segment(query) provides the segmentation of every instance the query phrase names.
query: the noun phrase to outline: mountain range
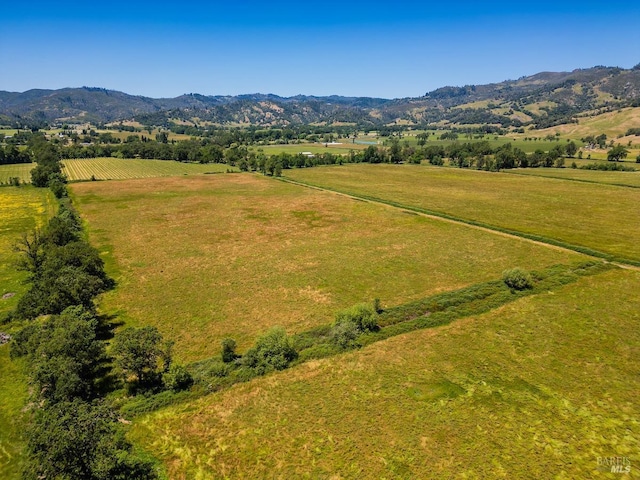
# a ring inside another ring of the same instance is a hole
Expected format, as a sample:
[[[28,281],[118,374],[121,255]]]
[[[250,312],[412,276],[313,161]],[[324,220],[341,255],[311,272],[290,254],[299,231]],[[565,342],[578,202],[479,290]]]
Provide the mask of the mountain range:
[[[361,126],[373,126],[403,124],[491,124],[503,127],[519,127],[530,125],[540,128],[573,121],[579,116],[623,107],[640,105],[640,64],[631,69],[601,66],[567,72],[546,72],[493,84],[443,87],[414,98],[388,99],[361,97],[323,96],[306,96],[282,97],[270,94],[252,94],[233,96],[208,96],[197,94],[187,94],[174,98],[157,99],[100,88],[87,87],[52,90],[36,89],[21,93],[0,91],[0,124],[19,126],[90,122],[96,124],[134,120],[146,125],[168,125],[175,122],[210,123],[222,125],[258,125],[262,126],[304,124],[355,124]]]

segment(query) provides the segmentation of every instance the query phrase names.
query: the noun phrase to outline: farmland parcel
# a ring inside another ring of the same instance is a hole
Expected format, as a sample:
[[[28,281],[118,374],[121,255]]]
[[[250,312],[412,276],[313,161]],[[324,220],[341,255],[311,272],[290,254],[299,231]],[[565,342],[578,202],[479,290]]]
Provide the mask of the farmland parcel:
[[[520,266],[529,269],[584,260],[582,255],[554,250],[527,242],[423,217],[384,206],[374,205],[253,175],[217,176],[125,181],[116,183],[84,183],[71,186],[78,206],[88,224],[92,242],[107,255],[108,267],[120,286],[104,297],[104,309],[117,313],[131,325],[155,324],[165,336],[177,340],[176,353],[186,361],[217,355],[222,337],[232,336],[243,350],[271,325],[282,325],[293,333],[331,322],[336,311],[359,302],[380,298],[383,304],[390,306],[499,277],[504,269]]]
[[[417,208],[499,228],[539,236],[635,261],[640,261],[640,244],[634,240],[640,236],[640,211],[638,207],[638,190],[610,185],[593,185],[581,182],[563,182],[538,177],[440,168],[381,165],[349,165],[316,169],[297,169],[286,172],[288,178],[344,192]]]

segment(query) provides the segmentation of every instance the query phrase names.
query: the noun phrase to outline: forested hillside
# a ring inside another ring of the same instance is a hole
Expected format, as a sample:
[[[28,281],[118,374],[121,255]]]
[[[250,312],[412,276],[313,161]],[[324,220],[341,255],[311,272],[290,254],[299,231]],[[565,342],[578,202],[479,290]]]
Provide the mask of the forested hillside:
[[[334,124],[348,123],[364,127],[394,124],[490,124],[503,127],[521,128],[527,126],[543,128],[560,124],[576,122],[579,117],[630,106],[640,106],[640,65],[628,70],[615,67],[596,67],[565,72],[544,72],[514,80],[485,85],[447,86],[427,93],[422,97],[387,100],[375,98],[330,96],[326,97],[304,96],[284,97],[268,94],[251,94],[235,96],[211,96],[188,94],[169,99],[155,99],[99,88],[68,88],[57,90],[32,90],[22,93],[0,92],[0,124],[16,127],[36,127],[65,122],[81,122],[104,123],[134,119],[145,125],[167,125],[174,120],[225,125],[293,125],[317,123]]]

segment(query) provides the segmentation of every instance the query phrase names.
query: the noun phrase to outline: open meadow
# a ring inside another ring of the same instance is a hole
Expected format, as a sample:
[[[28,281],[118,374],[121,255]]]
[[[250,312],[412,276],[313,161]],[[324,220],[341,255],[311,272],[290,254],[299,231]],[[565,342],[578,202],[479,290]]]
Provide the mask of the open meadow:
[[[106,258],[108,272],[117,280],[118,287],[104,296],[101,307],[131,325],[155,324],[166,337],[176,340],[175,352],[183,362],[216,356],[223,337],[234,337],[242,351],[272,325],[282,325],[291,333],[330,323],[338,310],[379,297],[383,305],[394,306],[432,294],[498,278],[503,270],[517,266],[529,269],[584,260],[584,256],[406,212],[278,181],[258,175],[240,174],[72,184],[71,189],[75,204],[88,225],[90,239]]]
[[[503,172],[520,175],[527,175],[566,180],[571,180],[592,183],[597,183],[610,185],[623,186],[634,188],[640,188],[640,172],[610,171],[603,171],[563,168],[559,169],[555,168],[538,168],[536,169],[517,169]]]
[[[640,235],[640,211],[638,207],[639,194],[637,189],[614,186],[565,181],[530,176],[422,166],[358,165],[288,170],[286,178],[360,196],[379,199],[494,227],[539,236],[634,261],[640,261],[640,245],[636,240]]]
[[[26,291],[27,287],[24,283],[26,277],[25,272],[16,271],[15,266],[20,255],[13,248],[24,234],[32,231],[35,227],[43,224],[49,216],[54,213],[55,207],[53,196],[48,190],[40,190],[29,187],[2,187],[0,191],[0,319],[14,308],[20,295]],[[24,422],[22,416],[22,411],[27,399],[27,383],[20,364],[9,359],[9,345],[0,345],[0,478],[4,479],[19,478],[22,462]],[[10,334],[14,332],[0,323],[0,331]]]
[[[381,299],[380,336],[370,335],[361,348],[322,359],[307,360],[288,369],[211,393],[201,387],[167,407],[121,413],[130,424],[129,438],[162,463],[169,479],[214,478],[615,478],[598,464],[598,457],[626,457],[634,468],[640,461],[638,378],[640,275],[638,267],[605,265],[598,258],[592,274],[558,273],[557,279],[520,297],[500,283],[504,270],[517,267],[536,272],[559,272],[593,258],[580,253],[500,232],[509,229],[638,260],[637,173],[544,169],[530,170],[567,178],[549,178],[524,171],[493,173],[423,166],[361,164],[288,170],[284,181],[256,174],[182,175],[69,184],[70,197],[117,287],[101,296],[98,310],[123,326],[156,326],[166,339],[173,340],[175,360],[191,369],[220,355],[221,339],[234,337],[242,354],[269,328],[279,324],[294,335],[332,324],[336,312],[357,303]],[[19,364],[8,360],[8,346],[0,346],[0,478],[19,478],[22,446],[20,413],[29,393]],[[7,187],[0,189],[4,230],[0,231],[2,266],[12,263],[10,243],[50,215],[56,204],[47,190]],[[468,296],[462,308],[438,310],[433,296],[499,280],[505,300],[486,308],[479,297]],[[417,330],[388,322],[393,311],[406,310],[406,325],[424,318]],[[11,291],[22,293],[19,274],[7,267],[6,276]],[[291,183],[288,179],[303,181],[363,198]],[[415,316],[407,306],[423,301],[429,310]],[[5,311],[16,305],[14,296],[5,302]],[[437,324],[439,312],[452,320]],[[485,223],[487,228],[470,225],[466,221]]]
[[[638,272],[614,270],[578,281],[553,292],[525,298],[488,313],[463,319],[449,326],[402,335],[338,357],[310,362],[298,367],[136,419],[132,438],[163,460],[171,479],[212,478],[431,478],[517,478],[521,479],[620,478],[598,464],[598,457],[627,456],[634,472],[640,459],[637,353],[640,343],[638,310],[640,277]]]

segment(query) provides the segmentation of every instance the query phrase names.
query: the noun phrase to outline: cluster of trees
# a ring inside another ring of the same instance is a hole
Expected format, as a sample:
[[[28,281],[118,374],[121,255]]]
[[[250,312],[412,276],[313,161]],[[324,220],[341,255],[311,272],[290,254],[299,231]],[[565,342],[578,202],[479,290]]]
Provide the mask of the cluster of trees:
[[[254,346],[243,355],[237,355],[236,350],[236,343],[232,338],[227,338],[222,341],[221,359],[225,366],[217,371],[217,376],[228,376],[236,379],[245,380],[277,370],[287,369],[298,357],[298,348],[307,348],[311,346],[302,342],[297,349],[294,339],[286,334],[284,328],[275,326],[271,328],[263,335],[258,338]],[[373,305],[367,304],[359,304],[337,313],[335,321],[328,330],[311,341],[319,344],[326,342],[336,351],[357,347],[360,335],[378,330],[378,315],[381,311],[378,300]]]
[[[602,149],[606,147],[607,135],[603,133],[597,136],[591,135],[585,137],[581,139],[589,148],[595,148],[597,147]]]
[[[88,310],[94,310],[93,298],[113,286],[113,281],[104,273],[103,262],[97,251],[82,238],[81,223],[76,213],[69,207],[62,205],[57,215],[52,218],[45,229],[37,229],[31,234],[25,235],[17,247],[22,254],[22,259],[18,267],[28,273],[31,287],[20,299],[16,307],[15,316],[20,319],[32,319],[44,314],[60,314],[67,306],[81,305]]]
[[[399,150],[399,156],[395,157],[401,161],[407,161],[411,163],[419,163],[424,159],[433,165],[443,165],[445,159],[449,159],[450,164],[462,168],[469,168],[474,167],[481,170],[496,171],[496,170],[516,168],[564,166],[564,156],[573,157],[577,151],[576,143],[572,142],[565,145],[561,144],[556,145],[547,152],[540,150],[528,155],[522,150],[508,143],[495,148],[487,141],[461,143],[454,142],[447,146],[439,145],[428,145],[420,149],[412,149],[406,146]]]
[[[51,143],[46,141],[45,137],[37,136],[33,136],[29,143],[29,150],[28,150],[37,163],[36,167],[31,171],[31,181],[34,186],[39,187],[50,187],[58,199],[66,195],[66,189],[64,185],[66,182],[66,178],[62,173],[60,149]]]
[[[93,298],[114,284],[104,272],[103,263],[98,254],[81,236],[81,225],[77,216],[70,208],[62,206],[45,228],[24,237],[18,248],[23,253],[20,267],[28,272],[31,288],[19,301],[12,319],[25,321],[27,325],[12,338],[11,356],[25,358],[33,394],[32,422],[27,433],[29,462],[24,473],[25,478],[79,478],[95,480],[120,479],[153,479],[157,477],[152,464],[136,456],[125,436],[116,411],[105,400],[104,396],[109,389],[108,362],[105,338],[108,330],[96,315]]]

